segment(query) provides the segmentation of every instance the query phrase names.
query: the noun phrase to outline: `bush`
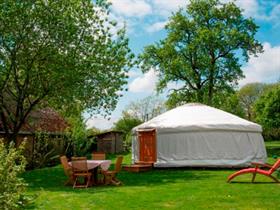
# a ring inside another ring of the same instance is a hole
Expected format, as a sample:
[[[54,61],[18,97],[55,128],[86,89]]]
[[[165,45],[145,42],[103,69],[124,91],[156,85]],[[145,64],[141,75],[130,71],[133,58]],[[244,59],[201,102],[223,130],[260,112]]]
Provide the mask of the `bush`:
[[[0,192],[0,205],[1,209],[8,210],[17,209],[21,208],[26,204],[26,200],[23,194],[24,194],[27,185],[22,178],[18,177],[23,171],[24,173],[26,163],[25,159],[23,155],[24,143],[19,148],[15,148],[14,144],[6,145],[4,144],[3,140],[0,140],[0,185],[1,183]]]
[[[71,155],[77,156],[82,156],[86,155],[88,150],[91,145],[91,142],[87,142],[87,131],[85,125],[85,124],[79,111],[77,114],[69,114],[71,115],[67,117],[67,121],[70,125],[66,133],[66,136],[70,145],[73,146],[73,154],[70,155],[73,156]]]
[[[38,168],[42,168],[47,166],[51,166],[55,165],[59,163],[59,157],[60,155],[65,153],[67,148],[67,144],[66,140],[62,137],[51,136],[47,134],[38,132],[35,136],[35,140],[33,146],[33,157],[28,169],[33,168],[31,169]]]
[[[266,141],[278,141],[280,138],[280,128],[264,128],[263,132],[263,136]]]
[[[272,139],[279,139],[280,137],[280,106],[280,84],[276,84],[267,89],[263,94],[256,102],[254,106],[255,111],[256,115],[256,121],[262,125],[264,129],[265,138]]]
[[[131,130],[135,127],[142,123],[142,122],[140,119],[136,118],[135,117],[128,114],[129,113],[124,112],[122,118],[120,119],[115,123],[114,124],[114,129],[118,131],[122,131],[124,134],[124,139],[125,149],[129,148],[131,145],[132,139],[132,135]]]

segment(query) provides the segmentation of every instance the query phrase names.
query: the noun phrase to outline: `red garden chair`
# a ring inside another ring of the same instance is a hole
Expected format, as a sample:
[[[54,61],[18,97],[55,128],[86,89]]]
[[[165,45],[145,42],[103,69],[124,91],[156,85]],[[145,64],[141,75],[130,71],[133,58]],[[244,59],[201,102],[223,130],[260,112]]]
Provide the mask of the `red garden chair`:
[[[264,175],[270,178],[276,182],[278,183],[280,181],[275,177],[271,175],[280,167],[280,159],[279,159],[272,165],[269,164],[257,163],[254,162],[251,164],[256,166],[253,168],[249,168],[243,169],[234,173],[228,177],[227,183],[233,181],[231,180],[238,176],[244,174],[250,174],[250,172],[253,176],[251,181],[254,182],[255,180],[256,174],[259,174]],[[268,168],[270,169],[268,170],[264,170],[259,167]]]

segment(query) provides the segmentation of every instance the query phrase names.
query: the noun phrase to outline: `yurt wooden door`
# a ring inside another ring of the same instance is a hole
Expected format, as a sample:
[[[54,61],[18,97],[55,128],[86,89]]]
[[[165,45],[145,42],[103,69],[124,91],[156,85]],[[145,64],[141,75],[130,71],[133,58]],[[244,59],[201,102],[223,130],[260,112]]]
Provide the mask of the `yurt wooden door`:
[[[139,146],[139,161],[148,162],[156,162],[156,134],[155,130],[148,130],[146,131],[142,131],[138,132]]]

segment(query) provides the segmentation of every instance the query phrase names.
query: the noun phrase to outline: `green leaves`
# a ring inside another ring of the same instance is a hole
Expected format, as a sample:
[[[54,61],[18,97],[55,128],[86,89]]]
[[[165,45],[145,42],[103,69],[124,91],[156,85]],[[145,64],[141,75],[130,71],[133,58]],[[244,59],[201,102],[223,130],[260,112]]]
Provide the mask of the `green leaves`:
[[[73,103],[79,103],[84,111],[109,113],[114,108],[120,95],[116,93],[122,90],[127,81],[125,74],[132,66],[133,55],[128,46],[128,40],[125,34],[125,29],[118,30],[109,16],[109,4],[103,0],[94,1],[88,0],[81,1],[75,0],[48,1],[44,0],[32,1],[18,1],[8,0],[0,2],[0,88],[0,109],[2,121],[12,127],[11,131],[16,133],[30,111],[37,106],[52,106],[59,110],[62,105],[71,108]],[[2,119],[11,117],[11,119]]]
[[[240,59],[248,60],[250,54],[256,54],[262,52],[262,46],[254,37],[258,28],[252,20],[243,17],[240,9],[233,3],[224,4],[217,0],[192,0],[185,9],[181,9],[170,17],[169,22],[166,27],[168,34],[166,38],[155,44],[146,47],[144,51],[139,57],[142,70],[146,71],[153,67],[159,72],[160,78],[158,85],[158,90],[163,90],[171,82],[176,82],[180,81],[184,84],[182,88],[173,91],[170,96],[173,105],[183,102],[196,101],[209,104],[212,104],[214,95],[225,90],[232,89],[243,76],[240,63]]]
[[[260,97],[267,85],[266,85],[262,83],[251,83],[244,86],[239,90],[237,94],[240,101],[240,106],[242,107],[246,114],[246,118],[249,120],[253,120],[255,115],[253,111],[253,107],[256,101]]]
[[[268,88],[268,90],[264,91],[264,92],[255,103],[254,107],[256,114],[256,118],[257,122],[261,123],[265,128],[275,128],[279,130],[280,126],[280,84],[276,82],[276,84]]]
[[[0,139],[0,180],[1,184],[0,191],[0,203],[1,209],[8,210],[23,208],[25,203],[25,199],[23,195],[26,188],[26,184],[20,176],[23,171],[24,173],[26,163],[25,159],[23,155],[24,144],[16,149],[13,144],[8,145],[4,145],[3,139]]]
[[[114,128],[115,130],[124,132],[124,136],[125,142],[127,145],[131,145],[132,137],[132,135],[131,130],[135,127],[142,123],[142,122],[140,119],[125,112],[125,114],[124,112],[121,119],[120,119],[115,123],[114,124]]]
[[[280,86],[279,81],[278,83],[269,85],[266,86],[262,94],[256,101],[253,106],[253,109],[255,113],[256,117],[255,116],[256,121],[262,125],[264,130],[263,132],[265,139],[270,140],[275,140],[279,139],[280,135]]]

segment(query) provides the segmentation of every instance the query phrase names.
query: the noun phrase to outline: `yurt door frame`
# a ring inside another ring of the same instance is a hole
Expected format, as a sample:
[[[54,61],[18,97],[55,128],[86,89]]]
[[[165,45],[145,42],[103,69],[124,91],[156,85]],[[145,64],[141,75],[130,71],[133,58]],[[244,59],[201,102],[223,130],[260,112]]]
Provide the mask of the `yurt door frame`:
[[[148,162],[156,162],[157,157],[156,156],[156,130],[154,129],[149,129],[151,130],[146,130],[138,131],[139,149],[139,161]]]

